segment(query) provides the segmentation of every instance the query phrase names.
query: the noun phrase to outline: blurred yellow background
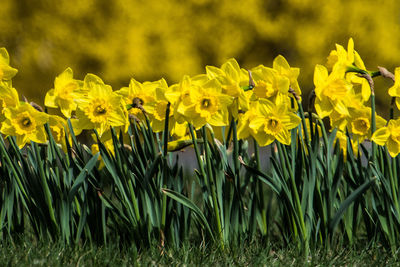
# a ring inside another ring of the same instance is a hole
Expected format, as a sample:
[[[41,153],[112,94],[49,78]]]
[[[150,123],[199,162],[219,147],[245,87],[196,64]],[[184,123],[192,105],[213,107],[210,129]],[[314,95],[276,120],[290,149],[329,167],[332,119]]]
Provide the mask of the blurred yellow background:
[[[39,0],[2,0],[0,11],[0,46],[6,47],[9,52],[12,66],[20,70],[12,83],[22,95],[43,105],[45,92],[53,86],[54,77],[68,67],[73,68],[75,78],[82,79],[86,73],[95,73],[115,89],[128,85],[131,76],[140,81],[159,79],[163,77],[171,84],[178,81],[183,75],[203,73],[206,65],[219,65],[231,57],[236,58],[242,67],[249,68],[262,64],[270,66],[274,57],[281,53],[292,66],[301,67],[300,84],[304,93],[313,88],[312,77],[315,64],[326,64],[326,59],[336,42],[346,47],[348,38],[353,36],[356,49],[364,60],[368,69],[375,70],[378,65],[387,67],[391,71],[400,64],[400,0],[313,1],[307,0],[251,0],[247,1],[225,0],[218,1],[204,0],[173,1],[151,0],[84,0],[53,1]],[[384,95],[390,83],[378,83],[378,103],[386,105],[391,101]]]

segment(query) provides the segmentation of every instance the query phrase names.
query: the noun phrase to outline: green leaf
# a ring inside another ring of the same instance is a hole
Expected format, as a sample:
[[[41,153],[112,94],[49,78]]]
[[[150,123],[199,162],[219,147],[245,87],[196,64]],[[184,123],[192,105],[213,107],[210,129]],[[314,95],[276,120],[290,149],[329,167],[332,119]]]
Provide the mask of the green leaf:
[[[196,214],[200,221],[199,221],[202,226],[206,228],[213,240],[214,240],[214,236],[210,226],[206,218],[200,209],[189,199],[183,195],[179,193],[169,189],[162,189],[162,192],[166,194],[166,195],[182,204],[190,209]]]
[[[359,197],[374,183],[376,179],[375,179],[370,180],[365,182],[354,191],[343,201],[339,207],[339,208],[336,213],[331,220],[329,226],[330,231],[333,232],[335,228],[339,222],[342,217],[342,215],[349,206]]]
[[[85,180],[87,173],[91,172],[93,168],[96,164],[99,156],[99,152],[92,157],[81,171],[80,173],[75,180],[69,193],[68,198],[71,202],[75,196],[76,192],[77,192],[81,185]]]

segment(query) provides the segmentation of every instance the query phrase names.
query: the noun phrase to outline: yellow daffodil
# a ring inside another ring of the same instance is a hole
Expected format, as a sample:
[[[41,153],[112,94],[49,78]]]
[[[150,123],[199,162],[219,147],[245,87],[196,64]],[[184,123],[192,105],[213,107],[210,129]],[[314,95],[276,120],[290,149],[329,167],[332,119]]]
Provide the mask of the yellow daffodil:
[[[166,97],[165,98],[165,93],[168,89],[168,88],[165,82],[165,86],[160,87],[156,88],[155,93],[156,99],[154,103],[153,113],[149,115],[151,123],[152,128],[154,132],[160,132],[164,130],[165,125],[166,114],[168,103],[169,103]],[[174,113],[174,106],[170,105],[169,108],[169,128],[170,130],[174,128],[175,128],[176,121],[173,115]]]
[[[192,124],[196,129],[208,123],[214,126],[224,126],[229,124],[229,115],[228,108],[232,103],[233,100],[231,96],[222,93],[221,84],[215,79],[209,80],[207,76],[201,75],[191,79],[189,76],[185,76],[179,85],[172,86],[169,92],[166,93],[166,97],[171,103],[175,103],[175,114],[182,117],[186,121]]]
[[[344,79],[344,70],[338,70],[334,71],[328,75],[328,71],[325,66],[320,65],[316,65],[314,75],[315,92],[316,96],[315,103],[315,108],[318,114],[322,118],[328,116],[335,110],[340,114],[344,115],[348,115],[348,111],[346,106],[344,102],[350,91],[352,87],[352,85]]]
[[[261,146],[265,146],[270,144],[276,139],[281,143],[286,145],[290,144],[291,140],[290,135],[290,130],[298,126],[301,120],[301,119],[292,112],[289,111],[286,105],[276,105],[270,101],[265,99],[260,99],[257,116],[249,122],[249,126],[254,132],[253,136],[256,140]]]
[[[4,82],[0,82],[0,122],[3,118],[5,108],[13,107],[17,107],[20,103],[19,102],[19,98],[18,93],[15,88],[12,88],[10,84]]]
[[[297,79],[299,75],[301,69],[297,68],[292,68],[287,61],[282,55],[279,55],[274,59],[273,64],[273,69],[277,71],[279,74],[288,78],[290,82],[290,87],[295,91],[298,96],[301,96],[301,92]]]
[[[330,55],[328,58],[328,62],[330,62],[335,63],[332,65],[338,64],[342,64],[348,66],[352,66],[354,62],[354,42],[352,38],[350,38],[348,42],[347,50],[342,46],[338,44],[336,44],[336,53],[333,51],[331,51]]]
[[[400,152],[400,119],[395,119],[397,120],[390,120],[387,126],[388,127],[382,127],[375,131],[372,137],[372,141],[381,146],[387,145],[386,146],[391,157],[396,157]]]
[[[231,58],[226,62],[219,68],[212,66],[207,66],[206,68],[207,76],[211,79],[215,78],[221,83],[222,87],[222,93],[230,96],[234,98],[234,100],[232,103],[231,112],[234,117],[237,117],[238,111],[246,111],[249,107],[249,96],[252,94],[249,92],[245,92],[244,88],[249,88],[249,73],[245,69],[241,68],[235,59]]]
[[[6,135],[16,136],[16,140],[19,147],[22,148],[27,142],[33,141],[39,143],[46,143],[46,135],[44,126],[48,121],[49,119],[47,114],[38,111],[29,104],[22,102],[20,106],[6,108],[4,111],[5,119],[2,124],[0,132]]]
[[[130,82],[129,87],[124,87],[115,92],[122,96],[125,102],[129,107],[129,113],[136,116],[142,120],[144,120],[143,110],[148,114],[152,114],[154,110],[154,106],[156,101],[156,94],[155,90],[160,87],[167,88],[167,85],[164,79],[158,81],[152,82],[147,82],[141,83],[132,78]]]
[[[349,117],[347,126],[349,131],[352,135],[353,141],[361,143],[367,138],[371,138],[371,108],[367,107],[364,107],[360,109],[352,109]],[[378,129],[386,125],[386,121],[380,116],[376,115],[376,128]]]
[[[332,130],[333,128],[337,128],[341,131],[345,132],[346,131],[346,127],[348,127],[349,120],[355,116],[350,114],[354,111],[366,109],[365,108],[364,102],[361,95],[359,94],[355,94],[351,89],[350,91],[347,95],[347,97],[342,100],[343,104],[347,107],[348,113],[340,113],[334,109],[332,112],[329,116],[331,126]]]
[[[327,67],[332,70],[337,69],[343,69],[347,71],[348,68],[355,68],[366,71],[364,63],[357,51],[354,50],[354,42],[351,37],[348,42],[347,50],[342,46],[336,43],[336,50],[332,50],[329,56],[328,55]],[[346,80],[354,85],[355,89],[357,89],[355,93],[360,93],[364,102],[368,100],[371,94],[371,90],[368,83],[366,79],[358,76],[358,73],[348,72],[346,75]]]
[[[252,76],[254,80],[255,84],[253,91],[254,96],[257,98],[264,98],[269,99],[273,101],[272,98],[277,97],[278,93],[287,95],[289,90],[290,82],[289,78],[285,76],[279,74],[279,72],[271,68],[266,67],[262,65],[252,69]]]
[[[390,96],[395,97],[396,97],[396,105],[399,110],[400,108],[400,67],[397,67],[395,70],[395,82],[391,88],[389,88],[388,93]]]
[[[87,79],[85,77],[84,85],[88,90],[87,96],[82,98],[78,102],[78,106],[76,112],[76,119],[72,120],[73,127],[79,131],[86,129],[96,129],[100,136],[110,127],[126,125],[128,116],[121,96],[112,91],[111,87],[105,84],[100,80],[93,80],[94,76]]]
[[[17,69],[10,67],[9,62],[9,55],[6,49],[4,48],[0,48],[0,81],[8,81],[12,79],[16,74],[18,71]]]
[[[260,101],[251,101],[249,110],[248,110],[244,113],[240,113],[238,117],[237,134],[239,139],[246,139],[256,133],[257,132],[253,129],[249,127],[251,121],[258,116],[258,111],[257,113],[259,102]]]
[[[66,139],[65,141],[66,133],[66,129],[68,133],[68,128],[67,121],[63,118],[59,116],[55,115],[49,115],[49,121],[48,121],[52,136],[57,144],[61,145],[62,149],[66,152]],[[72,140],[72,139],[69,135],[69,140],[71,144]]]
[[[354,50],[354,42],[352,38],[350,38],[348,42],[347,48],[347,52],[346,49],[342,46],[336,43],[336,50],[332,50],[329,55],[327,59],[327,67],[332,70],[335,66],[336,65],[342,65],[345,67],[357,67],[357,68],[365,70],[365,66],[360,56],[357,51]]]
[[[84,92],[82,89],[83,82],[78,80],[73,79],[73,72],[71,68],[67,68],[66,70],[55,78],[54,84],[54,88],[48,91],[45,97],[45,106],[53,108],[60,108],[61,112],[65,117],[70,118],[72,112],[76,110],[77,106],[76,100],[80,98],[84,97]]]

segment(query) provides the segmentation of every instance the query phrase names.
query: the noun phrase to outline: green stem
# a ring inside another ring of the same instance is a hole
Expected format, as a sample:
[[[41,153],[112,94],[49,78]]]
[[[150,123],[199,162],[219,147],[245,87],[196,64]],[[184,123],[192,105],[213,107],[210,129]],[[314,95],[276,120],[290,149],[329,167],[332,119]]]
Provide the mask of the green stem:
[[[258,192],[259,202],[261,212],[263,229],[261,229],[264,236],[267,235],[267,231],[268,231],[267,227],[266,212],[264,198],[263,190],[261,181],[258,179],[256,179],[257,188]],[[255,157],[256,165],[256,169],[260,171],[260,161],[259,150],[259,146],[256,140],[254,138],[253,140]]]
[[[21,178],[19,174],[16,169],[15,170],[14,164],[10,158],[8,153],[5,147],[5,143],[1,134],[0,133],[1,141],[0,147],[2,155],[4,156],[7,163],[7,167],[9,167],[14,175],[14,177],[17,181],[19,188],[23,194],[26,199],[28,199],[28,196],[23,185],[21,181]]]
[[[240,171],[239,152],[239,144],[237,136],[237,131],[236,122],[233,118],[232,120],[233,138],[233,160],[235,172],[235,177],[237,184],[238,193],[240,193]]]
[[[371,99],[371,137],[376,130],[376,121],[375,104],[375,95],[373,92],[373,88],[372,86]],[[376,156],[376,148],[377,150],[376,143],[374,142],[372,142],[372,162],[375,162]]]
[[[208,176],[211,192],[213,204],[214,211],[216,218],[218,231],[220,239],[221,244],[221,248],[224,249],[224,235],[222,229],[220,214],[217,200],[216,191],[213,173],[212,170],[211,162],[210,158],[211,154],[207,138],[206,128],[204,125],[202,128],[202,132],[204,143],[205,152],[205,156],[207,167]]]
[[[205,171],[203,162],[201,159],[200,152],[198,146],[197,138],[194,131],[193,126],[191,123],[188,123],[189,130],[192,138],[194,150],[195,152],[197,162],[202,176],[206,186],[208,186],[207,180],[206,177],[207,177]]]
[[[294,97],[297,103],[299,110],[300,116],[302,123],[304,135],[304,137],[306,140],[307,148],[310,155],[311,149],[311,145],[307,129],[305,117],[304,112],[300,98],[292,88],[290,87],[289,89],[289,93],[293,94]],[[311,123],[310,125],[310,129],[312,127]]]
[[[165,121],[163,135],[163,188],[167,188],[167,184],[166,183],[168,176],[167,156],[168,152],[169,127],[169,125],[170,103],[168,102],[166,109]],[[167,195],[166,194],[162,194],[162,211],[161,224],[161,228],[164,232],[165,229],[166,221],[167,199]]]
[[[153,132],[152,131],[150,121],[146,113],[143,112],[144,115],[146,120],[147,130],[149,137],[150,141],[149,139],[153,152],[153,156],[154,158],[157,154],[157,151],[156,146],[154,140]]]
[[[132,201],[136,218],[137,222],[140,222],[140,215],[137,200],[135,194],[134,188],[133,187],[132,180],[128,180],[128,184],[131,197],[131,201]]]
[[[291,183],[291,185],[296,203],[296,207],[300,222],[300,227],[303,240],[305,246],[308,241],[307,238],[307,233],[304,221],[304,217],[301,205],[301,203],[296,184],[295,177],[293,173],[293,169],[289,167],[290,165],[289,159],[285,148],[279,143],[279,149],[283,151],[284,159],[286,163],[287,168],[289,172]]]
[[[57,228],[57,224],[53,207],[52,202],[51,194],[44,171],[42,158],[39,154],[39,148],[37,144],[33,142],[32,143],[32,147],[34,148],[35,152],[36,159],[38,160],[39,174],[42,181],[42,183],[45,195],[46,203],[48,206],[50,217],[56,228]]]
[[[396,210],[397,216],[399,216],[400,215],[399,202],[398,204],[397,193],[397,188],[395,185],[392,168],[389,156],[385,156],[386,162],[386,166],[388,169],[389,176],[392,195],[393,200]],[[393,158],[392,163],[396,161]]]

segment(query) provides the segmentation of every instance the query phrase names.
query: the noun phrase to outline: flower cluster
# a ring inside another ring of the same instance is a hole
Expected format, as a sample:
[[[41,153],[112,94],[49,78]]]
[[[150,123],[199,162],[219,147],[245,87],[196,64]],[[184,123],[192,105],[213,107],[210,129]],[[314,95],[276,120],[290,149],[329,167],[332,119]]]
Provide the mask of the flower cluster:
[[[315,110],[320,118],[329,117],[332,130],[337,127],[338,131],[336,136],[340,143],[341,148],[345,151],[347,150],[347,135],[351,133],[353,149],[357,152],[358,144],[372,137],[372,120],[371,107],[369,107],[369,102],[371,94],[371,89],[368,80],[359,74],[363,74],[370,75],[365,66],[360,56],[354,49],[354,41],[350,39],[346,50],[343,46],[336,44],[336,50],[332,50],[328,56],[326,66],[320,65],[316,65],[314,73],[315,97]],[[376,122],[376,127],[380,128],[386,125],[386,120],[375,114]]]
[[[230,59],[220,67],[206,66],[206,73],[194,76],[184,76],[179,83],[168,86],[164,79],[152,82],[139,82],[132,78],[128,86],[115,91],[99,77],[93,74],[87,74],[82,81],[73,77],[73,71],[69,68],[55,78],[54,87],[47,92],[44,103],[46,107],[59,109],[63,116],[50,115],[34,108],[36,106],[19,100],[17,91],[11,86],[11,79],[18,71],[9,66],[8,52],[3,47],[1,68],[2,78],[0,96],[2,103],[2,111],[1,132],[6,135],[17,136],[17,145],[21,148],[30,141],[43,143],[47,141],[44,125],[48,123],[56,141],[62,145],[65,143],[66,119],[70,119],[75,134],[79,135],[82,131],[95,129],[104,143],[110,140],[110,127],[118,127],[123,133],[127,132],[131,119],[142,122],[149,121],[154,133],[163,131],[168,107],[169,109],[169,128],[172,134],[177,140],[188,139],[188,122],[196,129],[210,124],[215,130],[229,125],[234,120],[238,125],[238,138],[254,137],[260,145],[267,145],[276,140],[284,144],[290,144],[290,130],[298,126],[300,119],[296,114],[297,106],[290,88],[298,98],[301,94],[297,79],[300,69],[290,67],[284,57],[279,56],[274,60],[272,68],[261,65],[249,70],[242,69],[235,59]]]
[[[11,81],[18,71],[9,65],[9,57],[5,48],[0,48],[0,68],[1,134],[16,136],[17,143],[20,148],[31,141],[45,143],[47,139],[44,125],[48,124],[56,142],[65,147],[66,119],[70,119],[75,134],[79,135],[83,130],[96,130],[102,141],[112,149],[110,129],[117,126],[121,133],[126,133],[132,120],[150,125],[156,133],[164,130],[168,113],[168,128],[174,139],[184,143],[188,136],[188,124],[192,125],[196,130],[208,125],[218,132],[232,123],[237,123],[237,138],[242,139],[253,138],[262,146],[268,145],[276,140],[287,146],[291,141],[290,132],[301,123],[298,110],[301,103],[301,92],[297,79],[301,69],[291,67],[283,56],[276,56],[271,67],[260,65],[249,70],[241,68],[235,59],[230,59],[219,67],[207,66],[204,74],[192,76],[185,75],[178,83],[170,85],[163,79],[151,82],[140,82],[132,78],[128,86],[115,91],[99,77],[93,74],[87,74],[82,81],[73,77],[73,71],[69,68],[55,78],[54,88],[47,92],[44,103],[46,108],[58,108],[64,117],[44,113],[37,105],[19,100],[18,94]],[[332,129],[337,129],[336,136],[345,155],[350,140],[354,151],[365,140],[372,140],[379,145],[386,145],[391,156],[396,156],[400,151],[400,119],[387,121],[376,114],[369,102],[374,97],[371,77],[384,74],[377,72],[371,72],[367,70],[360,56],[354,49],[354,41],[350,39],[346,50],[342,45],[336,45],[336,49],[330,52],[326,65],[316,65],[314,73],[315,94],[314,105],[319,121],[328,117]],[[400,68],[397,68],[392,78],[395,82],[388,92],[400,109]]]

